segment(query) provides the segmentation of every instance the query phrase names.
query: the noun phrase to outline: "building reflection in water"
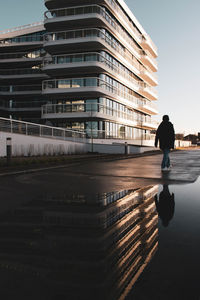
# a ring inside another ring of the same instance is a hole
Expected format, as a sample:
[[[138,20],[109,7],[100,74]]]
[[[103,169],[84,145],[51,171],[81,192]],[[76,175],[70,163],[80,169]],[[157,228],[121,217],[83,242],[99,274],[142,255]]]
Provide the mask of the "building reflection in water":
[[[158,218],[154,198],[158,190],[157,186],[150,186],[137,190],[128,190],[92,196],[79,195],[50,197],[45,197],[41,200],[31,202],[1,217],[0,222],[1,239],[0,254],[0,263],[1,271],[6,269],[19,274],[32,276],[32,286],[37,281],[41,282],[47,287],[48,299],[124,299],[136,280],[153,256],[158,246]]]

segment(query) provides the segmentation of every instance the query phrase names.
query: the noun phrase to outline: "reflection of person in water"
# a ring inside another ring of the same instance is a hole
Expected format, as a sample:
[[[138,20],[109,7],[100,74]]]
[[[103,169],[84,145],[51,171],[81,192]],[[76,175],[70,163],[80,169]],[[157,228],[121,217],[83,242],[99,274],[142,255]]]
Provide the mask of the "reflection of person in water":
[[[168,188],[168,185],[164,184],[163,187],[163,191],[161,191],[159,197],[159,202],[156,194],[155,198],[155,202],[157,210],[159,216],[162,221],[163,226],[167,227],[169,225],[169,221],[173,218],[175,205],[174,197],[174,193],[170,194],[170,192]]]

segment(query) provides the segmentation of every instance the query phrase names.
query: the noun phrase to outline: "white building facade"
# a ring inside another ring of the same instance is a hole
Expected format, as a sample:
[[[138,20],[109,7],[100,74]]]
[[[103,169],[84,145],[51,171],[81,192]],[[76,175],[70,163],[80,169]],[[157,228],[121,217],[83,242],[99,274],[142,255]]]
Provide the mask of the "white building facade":
[[[28,28],[29,34],[19,30],[9,33],[0,33],[0,67],[2,64],[3,73],[0,69],[0,107],[2,116],[6,117],[11,114],[18,119],[28,121],[34,121],[58,127],[70,128],[74,130],[85,131],[88,138],[112,140],[119,140],[133,142],[142,140],[147,142],[152,138],[151,133],[157,126],[152,119],[153,115],[157,114],[156,104],[157,98],[157,92],[155,88],[158,83],[156,75],[157,69],[157,48],[126,5],[124,1],[105,0],[89,1],[45,0],[46,9],[44,23],[37,29],[33,26]],[[28,64],[24,65],[18,62],[25,58],[20,56],[20,52],[28,52]],[[40,63],[29,63],[33,58],[33,51],[38,51]],[[30,41],[24,37],[32,35],[37,38],[29,45]],[[12,69],[17,73],[17,85],[13,74]],[[6,72],[10,74],[11,78],[5,78]],[[28,68],[32,72],[27,78]],[[6,55],[9,60],[9,64],[5,61]],[[19,57],[15,58],[17,52]]]

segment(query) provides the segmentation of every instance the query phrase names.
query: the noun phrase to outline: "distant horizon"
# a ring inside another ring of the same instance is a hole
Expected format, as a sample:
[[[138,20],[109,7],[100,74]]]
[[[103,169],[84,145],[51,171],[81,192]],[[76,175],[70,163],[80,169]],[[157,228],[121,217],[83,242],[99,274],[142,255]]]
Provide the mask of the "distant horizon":
[[[176,133],[193,134],[200,132],[199,118],[200,104],[199,78],[200,62],[199,58],[200,48],[199,30],[200,26],[200,17],[199,19],[200,4],[200,0],[180,0],[164,2],[157,0],[145,1],[147,0],[126,0],[125,2],[144,29],[149,35],[158,48],[158,100],[157,104],[158,108],[158,115],[152,118],[161,123],[163,114],[168,114],[171,121],[174,125]],[[13,6],[13,0],[7,0],[1,8],[0,31],[2,31],[21,26],[43,21],[43,13],[47,10],[42,0],[34,0],[34,2],[25,0],[18,0],[17,6]]]

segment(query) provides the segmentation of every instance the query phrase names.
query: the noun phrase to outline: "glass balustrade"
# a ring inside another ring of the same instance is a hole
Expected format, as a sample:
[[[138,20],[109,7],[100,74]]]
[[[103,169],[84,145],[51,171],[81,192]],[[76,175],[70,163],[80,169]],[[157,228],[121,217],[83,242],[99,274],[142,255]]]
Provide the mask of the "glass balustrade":
[[[28,91],[26,92],[36,91],[40,91],[42,90],[42,86],[40,85],[11,85],[9,86],[0,86],[0,92],[14,93],[15,92],[24,92]]]
[[[67,8],[57,9],[52,10],[48,11],[44,14],[46,20],[49,19],[62,17],[66,16],[66,17],[70,16],[83,15],[93,14],[95,13],[100,15],[125,39],[128,43],[130,45],[140,54],[140,49],[134,41],[129,35],[123,28],[120,24],[117,23],[114,19],[103,7],[96,5],[90,5],[86,6],[80,6]]]
[[[84,38],[97,37],[102,39],[103,40],[116,51],[120,54],[128,61],[132,64],[141,72],[147,71],[146,70],[142,64],[140,64],[138,60],[132,55],[114,38],[106,31],[95,28],[91,29],[86,29],[74,30],[50,33],[45,35],[44,38],[46,42],[64,40],[80,38]],[[141,56],[145,56],[144,51],[140,51]]]
[[[28,36],[30,35],[25,36],[21,36],[12,38],[6,39],[0,41],[0,46],[3,46],[11,44],[25,43],[34,42],[43,42],[43,35],[41,35],[35,34],[37,35]]]
[[[37,51],[27,52],[23,52],[7,53],[0,53],[0,60],[9,59],[15,59],[17,58],[22,59],[26,58],[30,59],[41,58],[45,56],[46,52],[43,50],[39,50]]]
[[[39,68],[25,68],[23,69],[0,69],[0,75],[6,75],[4,76],[13,75],[21,75],[34,74],[32,75],[37,74],[43,74],[42,70]]]
[[[80,54],[80,53],[76,54],[64,55],[59,55],[53,56],[51,57],[51,61],[44,61],[44,65],[55,64],[53,65],[72,63],[78,63],[85,62],[85,63],[93,61],[94,62],[100,62],[106,65],[108,68],[124,77],[133,82],[136,84],[139,82],[134,79],[135,75],[129,70],[112,57],[105,53],[101,54],[97,52],[90,52],[88,53],[84,53]],[[105,57],[106,55],[108,59]]]
[[[141,118],[141,115],[139,114],[135,111],[131,110],[126,107],[121,105],[122,108],[120,110],[113,107],[104,105],[96,102],[94,100],[94,103],[72,104],[46,104],[42,106],[42,115],[53,114],[74,113],[76,112],[79,113],[85,112],[90,113],[91,117],[92,116],[94,112],[98,112],[104,115],[108,115],[114,117],[141,123],[142,122],[150,122],[151,124],[151,118],[147,116],[145,117],[143,116],[139,121],[138,116]],[[144,104],[145,106],[145,102],[144,100]]]
[[[137,120],[135,117],[133,112],[129,112],[129,113],[114,109],[114,108],[97,103],[91,104],[93,103],[87,104],[89,103],[85,104],[49,104],[42,106],[42,114],[55,114],[77,112],[87,112],[92,114],[93,112],[97,112],[101,113],[105,115],[109,115],[115,117],[133,121]]]
[[[47,80],[43,81],[43,91],[50,89],[60,89],[77,88],[94,87],[98,87],[103,89],[109,92],[119,96],[125,99],[130,101],[136,105],[137,105],[138,98],[132,95],[133,91],[122,85],[116,81],[114,81],[114,85],[108,83],[108,82],[102,79],[95,77],[86,77],[84,78],[79,78],[63,79]],[[118,89],[115,85],[118,83],[119,87]],[[107,80],[109,80],[109,78],[107,75]]]

